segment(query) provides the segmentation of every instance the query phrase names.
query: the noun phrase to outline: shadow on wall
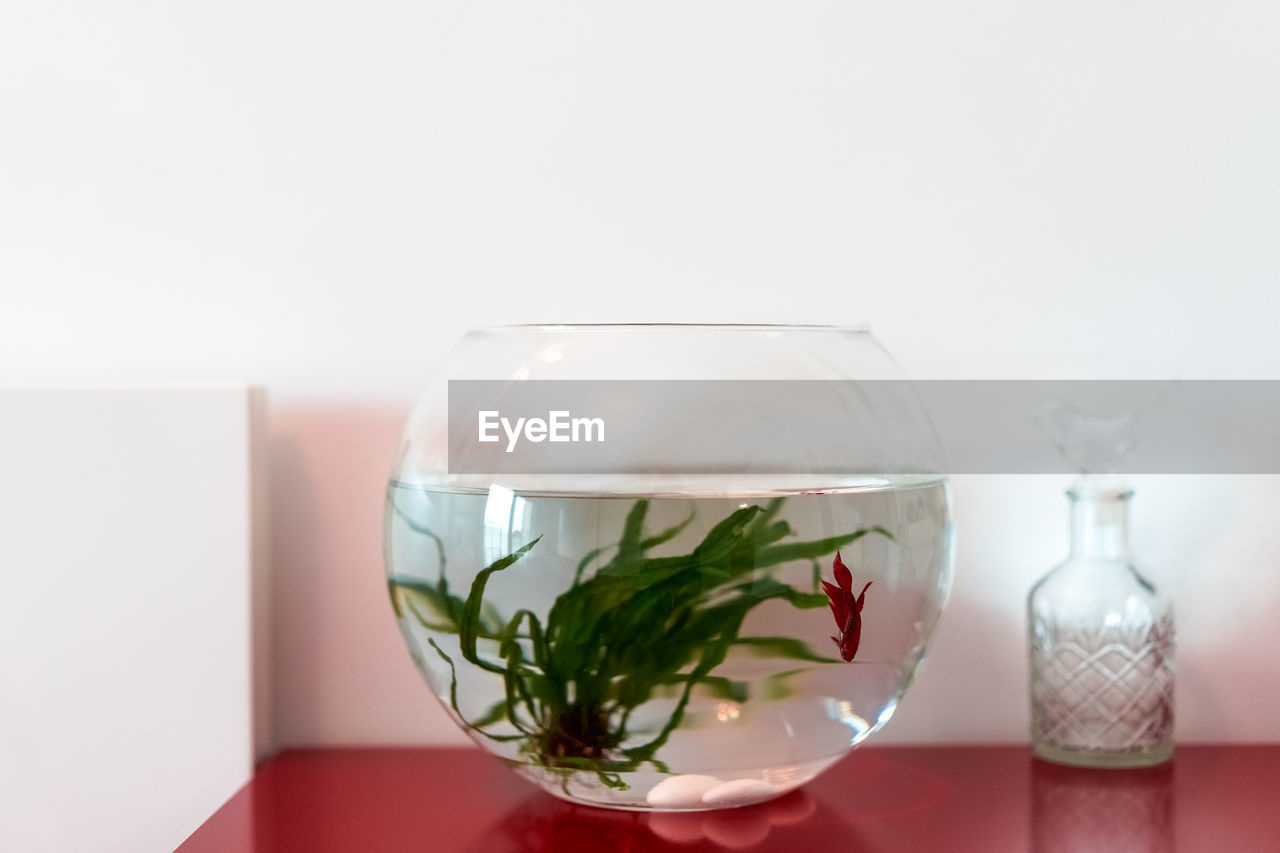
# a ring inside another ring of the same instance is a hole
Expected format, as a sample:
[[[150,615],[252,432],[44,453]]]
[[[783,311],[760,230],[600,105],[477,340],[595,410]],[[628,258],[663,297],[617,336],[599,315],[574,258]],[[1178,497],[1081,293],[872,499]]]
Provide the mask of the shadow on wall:
[[[1025,732],[1028,723],[1024,625],[1014,601],[993,601],[976,570],[959,564],[953,592],[929,647],[924,667],[904,698],[899,711],[877,742],[1011,742],[1010,731]]]
[[[1280,596],[1280,574],[1276,571],[1280,532],[1273,520],[1280,501],[1280,476],[1152,478],[1138,481],[1138,524],[1147,528],[1145,536],[1135,536],[1135,550],[1141,566],[1173,597],[1177,622],[1175,724],[1179,742],[1274,742],[1280,738],[1280,677],[1272,651],[1280,641],[1280,627],[1275,618],[1275,602]]]
[[[1061,478],[961,476],[952,479],[957,537],[953,590],[926,655],[926,663],[879,742],[1026,743],[1029,736],[1028,672],[1025,603],[1030,586],[1061,556],[1066,536],[1061,527]]]
[[[274,740],[277,747],[312,744],[462,742],[462,738],[419,677],[399,635],[387,597],[382,559],[382,513],[387,477],[399,445],[409,409],[388,407],[282,405],[270,413],[273,600]]]

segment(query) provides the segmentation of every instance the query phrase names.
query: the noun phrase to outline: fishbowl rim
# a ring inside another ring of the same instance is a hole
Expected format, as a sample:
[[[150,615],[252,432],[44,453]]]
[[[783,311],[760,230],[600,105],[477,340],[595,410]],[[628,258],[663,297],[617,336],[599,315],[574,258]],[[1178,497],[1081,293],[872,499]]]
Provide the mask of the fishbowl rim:
[[[825,333],[851,334],[871,336],[871,327],[865,324],[845,325],[821,324],[736,323],[639,322],[635,323],[622,323],[603,322],[599,323],[530,323],[500,324],[481,326],[470,329],[466,334],[495,334],[521,332],[559,332],[660,331],[770,332]]]
[[[477,475],[472,478],[460,478],[442,474],[407,479],[394,470],[387,480],[387,488],[412,489],[435,493],[485,495],[496,487],[523,497],[541,497],[632,500],[639,497],[666,499],[764,499],[912,491],[940,486],[951,489],[951,476],[945,473],[926,473],[907,475],[876,474],[866,476],[863,482],[830,483],[824,486],[782,488],[744,485],[724,476],[708,478],[722,486],[697,488],[687,484],[680,488],[661,488],[648,484],[643,488],[628,489],[618,486],[626,477],[591,488],[556,487],[548,484],[559,478],[580,483],[583,475],[537,475],[527,476]],[[462,481],[475,478],[474,486]],[[539,485],[530,485],[529,478]]]

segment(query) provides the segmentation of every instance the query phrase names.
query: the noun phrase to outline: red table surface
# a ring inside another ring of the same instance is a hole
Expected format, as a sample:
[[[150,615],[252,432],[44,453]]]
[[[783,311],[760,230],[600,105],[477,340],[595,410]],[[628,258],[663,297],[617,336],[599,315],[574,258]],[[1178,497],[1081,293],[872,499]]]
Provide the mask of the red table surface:
[[[1172,763],[1146,770],[1081,770],[1036,761],[1020,747],[871,747],[856,751],[809,785],[776,801],[746,808],[691,814],[632,813],[572,805],[541,792],[490,757],[471,749],[291,749],[262,764],[254,778],[178,848],[183,853],[390,851],[503,853],[507,851],[846,851],[1216,851],[1280,851],[1280,746],[1180,746]]]

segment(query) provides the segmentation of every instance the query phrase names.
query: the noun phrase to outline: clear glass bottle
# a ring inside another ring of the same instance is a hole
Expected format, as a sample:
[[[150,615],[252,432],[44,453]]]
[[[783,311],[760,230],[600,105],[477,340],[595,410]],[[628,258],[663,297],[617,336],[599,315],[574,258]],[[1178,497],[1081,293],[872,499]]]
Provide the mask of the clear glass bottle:
[[[1132,491],[1112,481],[1085,476],[1067,492],[1071,502],[1071,555],[1033,587],[1028,597],[1033,751],[1040,758],[1064,764],[1100,767],[1154,766],[1170,758],[1173,750],[1174,622],[1171,604],[1137,568],[1129,551],[1127,513]]]

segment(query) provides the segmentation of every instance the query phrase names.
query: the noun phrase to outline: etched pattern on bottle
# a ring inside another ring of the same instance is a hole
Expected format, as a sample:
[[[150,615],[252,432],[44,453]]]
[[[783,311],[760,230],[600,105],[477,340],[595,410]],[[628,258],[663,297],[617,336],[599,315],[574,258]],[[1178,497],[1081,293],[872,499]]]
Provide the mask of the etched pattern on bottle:
[[[1168,746],[1173,734],[1173,617],[1168,613],[1153,621],[1149,618],[1103,625],[1058,623],[1044,613],[1037,614],[1033,628],[1031,658],[1032,729],[1035,742],[1066,750],[1112,752],[1153,750]]]

